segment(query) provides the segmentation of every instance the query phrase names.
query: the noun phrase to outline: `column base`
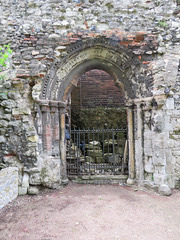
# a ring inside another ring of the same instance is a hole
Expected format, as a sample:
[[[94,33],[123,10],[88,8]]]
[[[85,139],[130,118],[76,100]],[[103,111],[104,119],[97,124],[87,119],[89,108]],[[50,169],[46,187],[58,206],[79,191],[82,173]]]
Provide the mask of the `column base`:
[[[133,184],[135,183],[134,179],[128,178],[127,181],[127,186],[135,185]]]

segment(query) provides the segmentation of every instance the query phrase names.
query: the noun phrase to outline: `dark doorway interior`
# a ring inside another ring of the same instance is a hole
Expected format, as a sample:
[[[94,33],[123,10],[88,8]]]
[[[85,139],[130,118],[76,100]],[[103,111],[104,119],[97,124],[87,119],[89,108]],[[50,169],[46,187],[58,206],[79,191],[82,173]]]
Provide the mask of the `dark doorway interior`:
[[[128,174],[128,166],[127,133],[127,120],[126,111],[124,107],[124,94],[122,90],[116,86],[111,76],[104,71],[96,69],[84,73],[79,80],[77,87],[72,91],[71,96],[71,121],[70,133],[67,137],[67,170],[68,176],[73,175],[117,175]]]
[[[124,94],[121,88],[116,87],[114,82],[110,75],[104,71],[95,69],[85,73],[79,80],[77,87],[72,91],[71,98],[71,128],[99,128],[126,127],[127,123],[126,112],[124,109]]]

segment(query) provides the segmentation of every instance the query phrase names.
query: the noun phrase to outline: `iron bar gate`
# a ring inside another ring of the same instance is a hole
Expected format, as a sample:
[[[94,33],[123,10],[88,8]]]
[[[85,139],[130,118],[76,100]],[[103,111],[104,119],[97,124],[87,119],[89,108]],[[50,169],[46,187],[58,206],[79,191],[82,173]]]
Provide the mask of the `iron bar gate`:
[[[81,129],[75,130],[71,130],[71,131],[67,140],[66,158],[67,166],[67,176],[76,175],[78,176],[83,175],[109,175],[113,175],[128,174],[128,164],[127,157],[128,153],[127,144],[127,129],[107,129],[79,130]]]

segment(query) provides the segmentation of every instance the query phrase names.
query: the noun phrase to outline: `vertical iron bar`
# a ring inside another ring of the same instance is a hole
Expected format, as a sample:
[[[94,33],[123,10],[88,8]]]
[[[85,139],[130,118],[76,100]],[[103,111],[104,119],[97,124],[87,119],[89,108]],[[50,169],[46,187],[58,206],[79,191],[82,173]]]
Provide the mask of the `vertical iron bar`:
[[[108,144],[108,158],[109,156],[109,129],[107,132]]]
[[[99,127],[98,130],[98,164],[100,164],[99,149]]]
[[[70,135],[70,139],[69,142],[70,140],[69,146],[69,150],[70,160],[70,164],[69,165],[71,170],[71,163],[72,165],[71,158],[71,136],[72,132],[71,134],[71,128],[69,134]],[[69,174],[69,170],[68,168],[68,172]]]
[[[120,169],[120,163],[121,159],[120,161],[121,158],[119,150],[119,129],[117,129],[117,146],[118,152],[117,150],[118,160],[118,166]]]
[[[95,173],[95,155],[94,142],[94,127],[92,133],[93,131],[93,150],[94,164],[94,175]]]
[[[76,162],[76,166],[77,176],[78,174],[78,153],[79,155],[78,148],[78,130],[76,130],[76,147],[77,155]]]
[[[90,148],[89,150],[90,145],[89,142],[90,142],[89,129],[88,127],[88,147],[89,161],[89,176],[91,172],[90,170],[91,166],[90,155]]]
[[[104,129],[102,129],[102,136],[103,134],[102,138],[103,137],[102,141],[103,145],[103,165],[105,163],[104,156]]]
[[[75,127],[74,130],[74,170],[77,175],[76,168],[76,153],[75,146],[76,140],[75,131]]]
[[[113,145],[113,173],[115,176],[115,157],[114,144],[115,146],[114,139],[114,131],[112,127],[112,131]]]
[[[84,129],[84,135],[83,133],[84,139],[84,154],[83,152],[84,160],[84,164],[83,165],[84,167],[83,170],[85,174],[85,161],[86,163],[85,155],[85,143],[86,145],[85,133],[86,133]]]
[[[124,160],[125,162],[124,158],[124,154],[123,153],[122,160],[122,174],[124,174],[124,166],[125,168],[124,164]],[[123,152],[125,149],[125,141],[124,143],[122,139],[122,146]],[[126,133],[122,130],[123,140],[124,138],[124,133]]]
[[[78,144],[78,150],[79,154],[78,159],[78,172],[80,176],[80,163],[81,165],[80,160],[81,155],[80,144],[81,144],[80,141],[80,128],[78,131],[78,141],[79,139]]]

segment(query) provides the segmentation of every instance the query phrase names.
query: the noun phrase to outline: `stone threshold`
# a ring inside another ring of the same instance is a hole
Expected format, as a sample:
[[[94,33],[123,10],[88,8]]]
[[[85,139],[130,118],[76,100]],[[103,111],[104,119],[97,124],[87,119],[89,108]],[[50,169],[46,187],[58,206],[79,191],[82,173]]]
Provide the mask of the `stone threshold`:
[[[77,176],[71,175],[67,178],[73,182],[83,184],[125,184],[128,178],[128,175],[91,175]]]

